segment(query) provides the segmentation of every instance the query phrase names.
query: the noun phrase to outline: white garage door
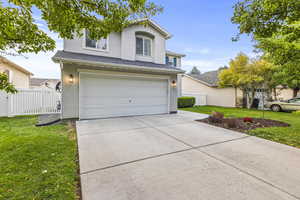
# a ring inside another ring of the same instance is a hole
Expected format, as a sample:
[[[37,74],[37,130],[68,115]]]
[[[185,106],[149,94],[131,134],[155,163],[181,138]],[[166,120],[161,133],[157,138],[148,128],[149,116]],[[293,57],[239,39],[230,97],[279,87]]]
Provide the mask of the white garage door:
[[[125,77],[80,73],[79,114],[80,119],[105,118],[109,117],[128,116],[152,114],[157,114],[168,113],[168,81],[165,79],[152,79],[132,77]]]

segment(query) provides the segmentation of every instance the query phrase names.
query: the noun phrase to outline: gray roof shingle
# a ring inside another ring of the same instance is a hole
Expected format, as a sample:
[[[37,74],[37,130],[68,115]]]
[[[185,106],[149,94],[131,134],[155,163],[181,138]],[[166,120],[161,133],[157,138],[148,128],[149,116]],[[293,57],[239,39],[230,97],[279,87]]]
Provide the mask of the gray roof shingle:
[[[216,71],[211,71],[203,73],[204,74],[196,75],[189,75],[192,77],[199,80],[204,82],[213,87],[217,87],[218,85],[218,81],[219,81],[218,77],[220,70],[214,70]]]
[[[170,70],[174,71],[183,72],[181,69],[172,67],[172,66],[164,64],[158,64],[150,62],[125,60],[119,58],[100,56],[86,54],[63,51],[57,51],[57,52],[53,57],[52,59],[57,62],[62,59],[63,60],[76,60],[84,62],[84,61],[88,62],[103,63],[111,64],[128,65],[139,67],[159,68],[161,69],[161,68]]]
[[[57,83],[61,80],[59,79],[54,79],[40,78],[30,78],[30,86],[39,86],[48,81],[58,82]]]

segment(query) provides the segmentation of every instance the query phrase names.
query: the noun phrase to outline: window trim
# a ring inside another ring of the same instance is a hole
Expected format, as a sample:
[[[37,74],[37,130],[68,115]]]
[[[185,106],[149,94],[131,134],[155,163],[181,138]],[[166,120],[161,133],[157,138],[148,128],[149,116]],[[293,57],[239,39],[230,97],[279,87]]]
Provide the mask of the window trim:
[[[86,50],[88,50],[102,52],[108,53],[109,51],[109,40],[110,36],[108,35],[106,39],[107,41],[107,46],[106,50],[100,49],[89,47],[86,46],[86,29],[84,29],[82,44],[82,48]]]
[[[149,37],[140,35],[136,35],[135,40],[135,52],[136,56],[140,56],[144,57],[153,58],[153,39]],[[142,39],[143,43],[143,54],[137,54],[137,46],[136,39],[138,38]],[[144,49],[145,45],[144,47],[144,40],[146,39],[150,40],[150,57],[149,55],[145,55],[144,52],[145,52]]]

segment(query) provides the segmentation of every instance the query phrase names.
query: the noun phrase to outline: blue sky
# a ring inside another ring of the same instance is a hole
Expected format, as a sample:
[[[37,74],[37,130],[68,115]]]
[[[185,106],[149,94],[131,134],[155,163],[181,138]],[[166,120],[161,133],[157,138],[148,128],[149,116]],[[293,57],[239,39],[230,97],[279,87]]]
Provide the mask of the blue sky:
[[[231,39],[237,32],[237,27],[231,23],[230,19],[233,14],[233,6],[237,0],[217,0],[219,1],[206,0],[152,0],[164,7],[164,12],[153,18],[155,21],[170,32],[173,36],[167,43],[167,49],[188,55],[183,60],[183,69],[189,71],[193,66],[197,66],[200,71],[204,72],[217,69],[222,66],[227,64],[231,58],[235,57],[236,54],[242,51],[250,56],[254,56],[253,49],[253,44],[248,36],[243,36],[239,42],[232,42]],[[44,53],[34,54],[25,54],[29,58],[8,56],[9,59],[31,71],[37,77],[60,78],[60,70],[58,65],[52,62],[51,58],[56,51]],[[49,32],[46,25],[39,17],[39,13],[35,11],[34,15],[39,27],[49,33],[51,37],[57,41],[57,50],[62,48],[62,40],[57,37],[57,34]]]

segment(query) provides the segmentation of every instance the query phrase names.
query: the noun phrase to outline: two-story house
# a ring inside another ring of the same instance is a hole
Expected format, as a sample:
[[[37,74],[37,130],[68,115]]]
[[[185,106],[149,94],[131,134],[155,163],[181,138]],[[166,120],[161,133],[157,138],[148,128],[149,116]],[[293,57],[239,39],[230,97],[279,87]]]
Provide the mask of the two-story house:
[[[149,20],[147,27],[137,22],[129,26],[119,33],[111,33],[108,37],[97,40],[90,40],[88,30],[84,30],[83,37],[76,37],[71,40],[64,40],[64,46],[63,51],[58,51],[53,58],[53,61],[60,63],[62,75],[62,118],[72,118],[87,119],[154,114],[171,113],[177,113],[177,75],[184,72],[180,69],[181,65],[181,59],[184,55],[166,51],[166,40],[171,39],[171,34],[153,21]]]

